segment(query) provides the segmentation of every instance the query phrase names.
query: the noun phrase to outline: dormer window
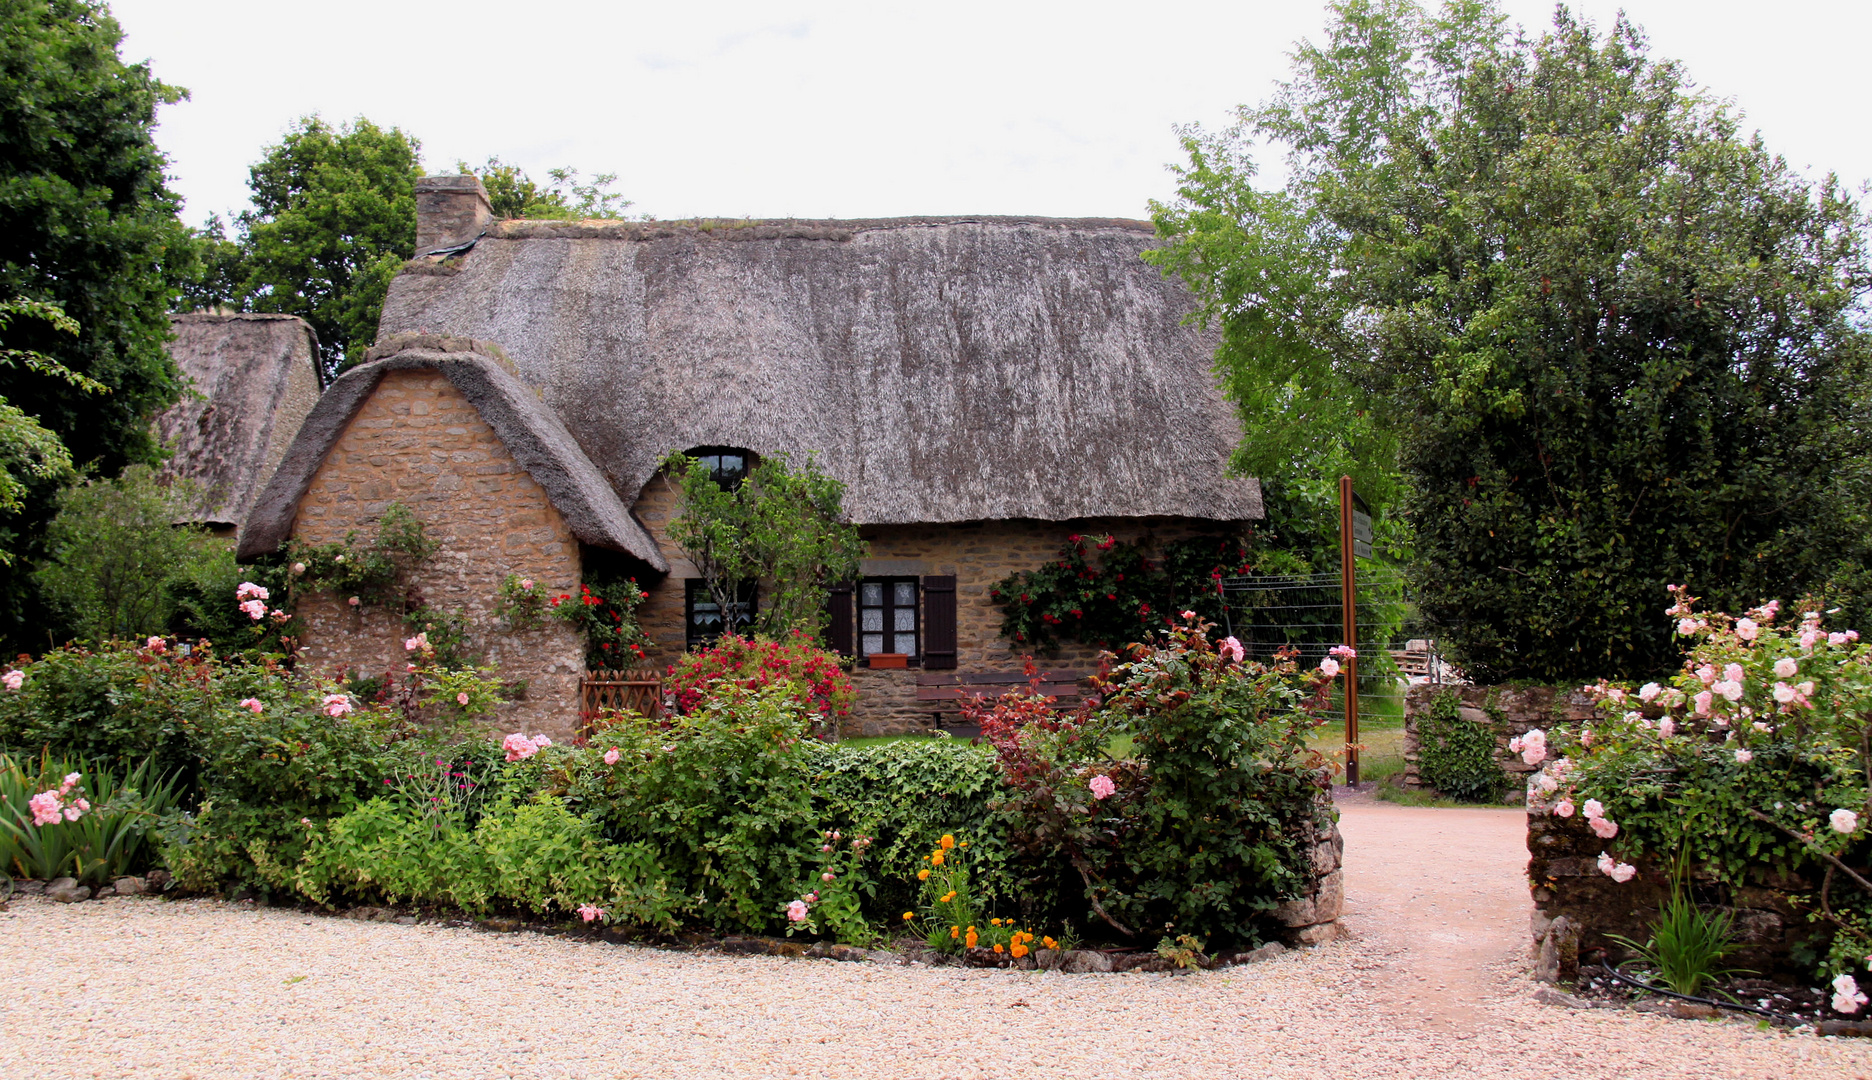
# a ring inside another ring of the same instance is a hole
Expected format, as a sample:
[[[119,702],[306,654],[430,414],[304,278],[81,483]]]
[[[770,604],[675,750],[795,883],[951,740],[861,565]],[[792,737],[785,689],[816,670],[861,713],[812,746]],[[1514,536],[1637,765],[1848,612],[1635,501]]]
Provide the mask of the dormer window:
[[[700,460],[709,471],[711,477],[722,489],[731,491],[737,489],[747,477],[754,463],[755,455],[745,449],[725,447],[699,447],[686,452],[687,456]]]

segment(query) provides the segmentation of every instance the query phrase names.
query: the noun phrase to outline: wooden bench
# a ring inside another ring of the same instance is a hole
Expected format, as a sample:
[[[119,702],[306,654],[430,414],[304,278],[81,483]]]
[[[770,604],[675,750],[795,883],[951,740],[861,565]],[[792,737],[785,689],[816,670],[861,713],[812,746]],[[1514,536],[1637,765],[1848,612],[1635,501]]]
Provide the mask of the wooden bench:
[[[1021,672],[991,672],[969,673],[953,672],[927,673],[919,674],[917,681],[917,701],[922,702],[953,702],[978,697],[996,698],[1011,690],[1028,688],[1031,677]],[[1095,673],[1086,671],[1051,671],[1042,668],[1038,691],[1041,695],[1059,698],[1063,704],[1075,703],[1088,692],[1079,683]]]

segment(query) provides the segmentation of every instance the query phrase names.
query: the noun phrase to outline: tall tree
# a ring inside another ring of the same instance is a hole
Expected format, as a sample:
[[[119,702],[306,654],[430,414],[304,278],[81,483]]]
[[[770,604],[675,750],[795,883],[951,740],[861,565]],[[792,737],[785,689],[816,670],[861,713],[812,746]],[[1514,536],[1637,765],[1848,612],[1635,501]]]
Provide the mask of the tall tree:
[[[1453,0],[1434,16],[1404,0],[1346,0],[1335,5],[1326,43],[1298,48],[1293,78],[1222,137],[1194,134],[1180,200],[1157,215],[1172,240],[1171,261],[1225,324],[1224,368],[1235,378],[1270,380],[1289,357],[1301,395],[1347,402],[1335,415],[1372,418],[1378,450],[1391,439],[1415,538],[1421,610],[1475,676],[1488,679],[1650,674],[1674,663],[1675,650],[1661,615],[1669,582],[1731,607],[1810,592],[1868,615],[1863,591],[1868,339],[1861,325],[1868,281],[1863,214],[1832,177],[1810,184],[1754,138],[1742,138],[1728,109],[1693,91],[1677,64],[1652,59],[1640,32],[1621,18],[1603,37],[1562,9],[1538,39],[1510,34],[1492,2]],[[1287,147],[1290,183],[1280,194],[1254,190],[1246,147],[1253,139]],[[1239,394],[1250,423],[1281,425],[1279,393]],[[1279,277],[1277,248],[1296,245],[1308,270],[1297,281]],[[1229,352],[1258,332],[1272,344]]]
[[[569,219],[621,219],[631,202],[609,189],[618,179],[615,173],[594,174],[589,183],[580,183],[580,170],[569,168],[549,169],[547,184],[535,182],[520,167],[502,162],[498,156],[490,156],[481,168],[472,167],[465,162],[457,162],[457,173],[478,175],[489,195],[491,210],[496,218]]]
[[[177,398],[181,384],[166,349],[172,270],[191,256],[188,238],[175,216],[180,201],[164,186],[164,159],[151,138],[157,106],[182,99],[186,92],[156,80],[146,65],[123,63],[117,52],[123,34],[105,6],[92,0],[0,0],[0,302],[14,314],[40,313],[42,317],[8,318],[0,328],[0,346],[14,357],[38,356],[45,364],[21,363],[0,369],[0,394],[9,403],[12,432],[34,434],[17,421],[29,416],[77,461],[113,475],[127,463],[155,461],[160,453],[148,427],[152,415]],[[12,474],[22,484],[17,503],[0,516],[0,547],[21,557],[0,568],[0,640],[20,645],[25,625],[40,618],[27,568],[40,549],[62,469],[33,467],[63,460],[51,444],[38,436],[37,447],[13,447],[27,456]]]
[[[419,142],[397,128],[383,129],[361,117],[337,129],[315,115],[303,119],[249,171],[254,209],[240,215],[238,223],[244,235],[246,303],[252,310],[299,315],[312,325],[319,339],[320,359],[328,376],[358,362],[374,336],[389,282],[414,252],[416,222],[415,181],[421,174]]]

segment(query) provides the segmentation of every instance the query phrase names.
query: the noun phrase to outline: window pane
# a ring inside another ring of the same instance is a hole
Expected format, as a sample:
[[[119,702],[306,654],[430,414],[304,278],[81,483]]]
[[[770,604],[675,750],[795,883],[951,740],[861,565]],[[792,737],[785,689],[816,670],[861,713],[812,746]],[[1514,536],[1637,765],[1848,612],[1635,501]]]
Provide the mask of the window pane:
[[[882,631],[884,627],[883,612],[881,608],[866,608],[861,613],[861,629],[865,631]]]
[[[913,608],[899,607],[893,610],[894,621],[892,629],[900,632],[909,631],[913,632],[916,628],[916,613]]]
[[[895,651],[913,656],[918,654],[916,643],[916,635],[912,633],[901,633],[894,636]]]
[[[864,582],[861,586],[861,605],[876,607],[883,605],[883,582]]]
[[[868,656],[874,653],[884,652],[884,634],[866,634],[862,636],[862,654]]]
[[[901,607],[914,607],[916,600],[916,587],[914,582],[896,582],[894,586],[894,605]]]

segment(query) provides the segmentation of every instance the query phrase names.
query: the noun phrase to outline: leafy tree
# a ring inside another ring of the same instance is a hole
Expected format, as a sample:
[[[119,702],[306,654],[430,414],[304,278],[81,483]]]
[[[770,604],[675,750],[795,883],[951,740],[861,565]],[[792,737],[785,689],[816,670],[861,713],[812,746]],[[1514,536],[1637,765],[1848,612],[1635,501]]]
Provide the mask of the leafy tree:
[[[721,484],[705,462],[676,452],[664,464],[680,495],[680,508],[670,527],[670,536],[700,571],[712,598],[724,613],[735,610],[742,582],[758,581],[763,591],[753,628],[757,634],[777,638],[797,631],[816,637],[824,630],[826,593],[833,583],[856,578],[865,547],[856,527],[842,519],[843,484],[821,472],[811,458],[795,469],[785,454],[760,459],[739,484]]]
[[[180,395],[181,383],[166,350],[171,274],[190,257],[187,235],[174,217],[180,200],[164,186],[164,159],[151,138],[157,105],[181,100],[186,92],[156,80],[146,65],[125,65],[117,54],[122,32],[104,4],[87,0],[0,0],[0,301],[60,311],[60,318],[8,318],[0,328],[0,346],[45,358],[46,365],[14,364],[4,373],[10,475],[22,484],[0,540],[11,566],[0,566],[0,638],[17,645],[26,627],[42,619],[31,578],[22,571],[40,551],[45,524],[53,514],[63,455],[113,474],[128,462],[154,462],[159,454],[148,420]]]
[[[534,181],[519,167],[502,162],[497,156],[491,156],[483,166],[475,168],[464,162],[457,162],[457,173],[478,175],[488,193],[493,215],[498,218],[565,219],[620,219],[631,203],[620,195],[607,190],[618,179],[615,173],[597,173],[587,185],[579,183],[579,170],[567,168],[549,169],[550,184],[542,185]]]
[[[327,376],[359,362],[374,337],[389,283],[414,251],[416,220],[415,181],[421,174],[418,141],[395,127],[386,130],[361,117],[337,129],[315,115],[303,118],[249,170],[254,210],[239,215],[246,264],[243,288],[251,310],[299,315],[314,327]]]
[[[226,564],[225,549],[203,530],[175,525],[198,501],[200,492],[186,482],[163,483],[146,466],[131,466],[116,480],[91,480],[67,489],[48,531],[50,558],[37,572],[48,600],[67,617],[80,637],[94,642],[164,633],[174,609],[173,593],[164,588],[172,579],[211,577],[209,565],[218,559]]]
[[[1738,128],[1728,108],[1692,91],[1677,64],[1651,59],[1640,32],[1621,18],[1603,37],[1562,10],[1542,37],[1510,36],[1492,2],[1453,0],[1434,16],[1403,0],[1343,0],[1322,45],[1302,43],[1291,80],[1221,137],[1192,131],[1178,204],[1157,211],[1173,245],[1163,264],[1188,279],[1225,330],[1221,359],[1254,438],[1264,428],[1300,446],[1365,456],[1372,472],[1397,467],[1414,533],[1421,612],[1472,675],[1484,679],[1644,675],[1675,664],[1675,648],[1654,617],[1672,582],[1735,609],[1790,590],[1813,590],[1865,617],[1866,373],[1864,215],[1832,177],[1811,184]],[[1285,145],[1292,179],[1278,195],[1253,189],[1249,140]],[[1279,414],[1289,401],[1317,412],[1326,430],[1313,439]],[[1304,272],[1282,270],[1288,250]]]

